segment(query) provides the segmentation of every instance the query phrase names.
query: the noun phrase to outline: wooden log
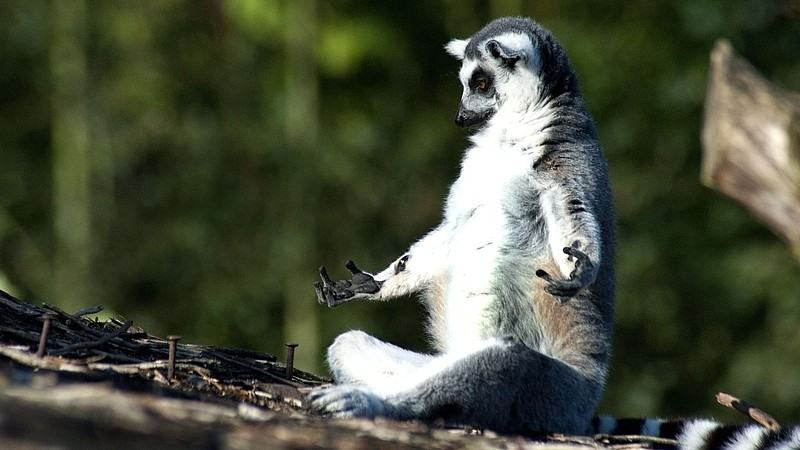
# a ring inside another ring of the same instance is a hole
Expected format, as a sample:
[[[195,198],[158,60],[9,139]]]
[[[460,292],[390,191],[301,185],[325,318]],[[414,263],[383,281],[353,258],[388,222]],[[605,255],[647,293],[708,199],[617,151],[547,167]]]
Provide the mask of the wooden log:
[[[536,439],[517,436],[500,436],[488,430],[480,431],[467,427],[447,427],[443,424],[377,419],[336,420],[313,413],[304,407],[304,392],[327,381],[295,368],[291,379],[285,377],[285,369],[273,356],[249,350],[181,343],[173,380],[166,377],[165,341],[118,320],[99,322],[80,317],[86,309],[72,315],[51,305],[45,309],[20,301],[0,290],[0,449],[49,447],[93,449],[198,448],[233,450],[254,448],[295,449],[440,449],[469,448],[477,450],[509,449],[532,450],[645,449],[656,443],[670,445],[672,441],[643,436],[542,436]],[[38,358],[32,350],[42,326],[39,317],[47,311],[57,312],[48,348],[61,348]]]
[[[712,50],[709,81],[706,99],[702,137],[703,149],[702,180],[704,184],[729,196],[741,203],[771,230],[790,246],[796,258],[800,259],[800,95],[781,88],[765,79],[747,61],[736,55],[729,42],[720,39]]]
[[[379,419],[332,420],[317,416],[268,411],[245,403],[205,401],[116,389],[103,382],[87,383],[51,384],[46,374],[33,374],[32,378],[45,378],[37,381],[37,386],[11,385],[0,369],[0,382],[8,382],[0,391],[0,448],[24,448],[139,449],[146,448],[169,449],[207,449],[230,450],[262,448],[267,449],[347,449],[440,450],[462,448],[477,450],[517,449],[522,450],[586,450],[620,448],[599,443],[589,437],[559,439],[548,442],[491,434],[475,435],[462,430],[439,429],[419,422],[402,422]],[[647,440],[624,447],[635,449],[651,448]]]

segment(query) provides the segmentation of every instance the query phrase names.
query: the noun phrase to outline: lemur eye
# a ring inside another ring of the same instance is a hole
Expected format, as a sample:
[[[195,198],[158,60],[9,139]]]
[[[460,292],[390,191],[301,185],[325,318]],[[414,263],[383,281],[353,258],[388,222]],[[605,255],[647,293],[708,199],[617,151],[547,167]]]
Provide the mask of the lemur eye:
[[[489,87],[489,83],[487,79],[481,79],[477,80],[477,88],[481,91],[486,91]]]

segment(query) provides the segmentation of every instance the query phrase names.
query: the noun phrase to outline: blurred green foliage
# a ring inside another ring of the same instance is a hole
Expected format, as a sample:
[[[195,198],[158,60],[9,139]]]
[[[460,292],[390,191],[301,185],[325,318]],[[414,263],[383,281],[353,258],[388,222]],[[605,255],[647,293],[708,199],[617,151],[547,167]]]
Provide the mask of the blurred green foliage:
[[[448,38],[468,36],[494,16],[528,14],[555,32],[573,60],[609,160],[619,215],[618,294],[615,359],[603,411],[622,416],[724,414],[713,402],[714,392],[725,389],[753,401],[785,420],[800,419],[800,268],[785,246],[734,202],[699,185],[699,134],[710,48],[716,38],[726,37],[769,78],[800,91],[800,17],[796,0],[477,1],[229,0],[134,2],[5,0],[0,7],[0,286],[30,301],[46,301],[73,308],[100,303],[157,333],[181,333],[190,341],[242,346],[281,354],[284,339],[300,340],[301,368],[321,369],[321,350],[338,332],[357,327],[401,345],[424,350],[423,309],[413,300],[347,306],[331,311],[316,305],[311,285],[322,262],[344,276],[339,264],[350,257],[369,270],[380,269],[439,221],[442,201],[456,173],[467,138],[451,123],[461,90],[455,76],[459,65],[441,50]]]

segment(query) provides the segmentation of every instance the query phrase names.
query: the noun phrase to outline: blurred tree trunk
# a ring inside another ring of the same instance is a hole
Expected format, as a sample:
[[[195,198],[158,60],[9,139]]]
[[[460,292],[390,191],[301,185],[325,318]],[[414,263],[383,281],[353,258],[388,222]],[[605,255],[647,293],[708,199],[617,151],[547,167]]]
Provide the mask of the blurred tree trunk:
[[[704,149],[702,175],[703,183],[733,198],[745,206],[774,232],[790,245],[795,256],[800,260],[800,95],[782,89],[766,80],[745,60],[737,56],[728,42],[721,39],[716,45],[711,56],[711,65],[702,139]]]
[[[316,152],[318,128],[318,94],[316,57],[314,53],[317,23],[317,0],[296,0],[286,3],[285,42],[286,48],[285,134],[288,150],[292,155],[289,159],[293,162],[287,182],[288,193],[283,237],[293,240],[292,244],[284,247],[294,249],[295,253],[285,255],[287,267],[308,267],[308,271],[289,272],[284,284],[284,335],[287,341],[298,343],[300,348],[295,359],[297,367],[318,371],[319,343],[317,305],[309,277],[318,263],[310,260],[309,256],[316,254],[313,250],[314,222],[313,205],[303,204],[303,202],[317,197],[314,181],[300,175],[318,160]]]
[[[70,1],[50,0],[51,37],[49,51],[49,59],[51,82],[52,197],[55,249],[51,297],[58,293],[59,303],[66,308],[72,308],[84,304],[90,289],[89,270],[91,251],[90,216],[90,183],[89,138],[86,95],[87,80],[85,54],[86,26],[86,3],[81,0]]]

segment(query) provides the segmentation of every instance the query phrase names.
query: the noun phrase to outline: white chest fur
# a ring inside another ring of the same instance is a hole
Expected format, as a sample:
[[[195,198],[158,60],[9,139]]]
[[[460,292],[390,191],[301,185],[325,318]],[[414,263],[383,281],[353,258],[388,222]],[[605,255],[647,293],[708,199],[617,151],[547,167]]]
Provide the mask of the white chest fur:
[[[446,219],[453,231],[448,253],[446,281],[444,292],[445,340],[443,347],[449,351],[471,348],[487,337],[486,310],[493,303],[492,282],[495,273],[499,250],[503,245],[507,235],[507,224],[504,204],[510,196],[508,191],[513,187],[518,187],[520,180],[529,176],[532,159],[531,155],[514,146],[476,146],[469,150],[462,164],[461,174],[451,190],[445,213]]]

